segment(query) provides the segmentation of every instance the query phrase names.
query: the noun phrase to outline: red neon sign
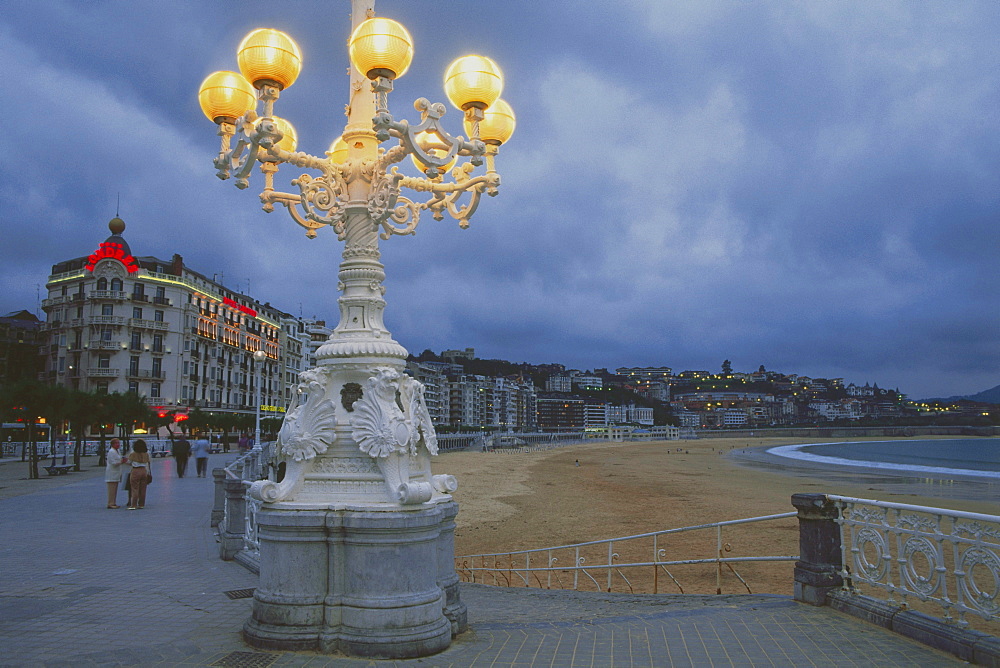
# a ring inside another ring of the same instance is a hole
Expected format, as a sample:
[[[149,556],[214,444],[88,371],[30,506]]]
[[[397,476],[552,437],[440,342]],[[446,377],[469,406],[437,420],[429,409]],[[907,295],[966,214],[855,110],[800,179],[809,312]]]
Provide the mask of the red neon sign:
[[[223,304],[230,307],[240,311],[252,317],[257,317],[257,311],[248,307],[242,305],[229,298],[223,298]]]
[[[99,249],[89,256],[85,268],[88,272],[93,272],[96,264],[101,260],[107,258],[115,259],[123,263],[130,274],[138,271],[139,266],[134,257],[130,254],[126,253],[122,244],[114,242],[105,242],[100,244]]]

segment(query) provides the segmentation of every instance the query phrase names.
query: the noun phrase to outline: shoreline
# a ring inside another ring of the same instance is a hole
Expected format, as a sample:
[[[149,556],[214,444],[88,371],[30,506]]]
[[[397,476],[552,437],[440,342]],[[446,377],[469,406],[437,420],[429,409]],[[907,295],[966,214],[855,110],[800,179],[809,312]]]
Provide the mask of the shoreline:
[[[902,468],[888,468],[857,463],[818,461],[779,456],[767,451],[778,445],[769,444],[751,446],[733,450],[726,457],[739,466],[760,471],[765,471],[793,478],[822,481],[834,484],[862,485],[894,495],[912,495],[930,498],[987,503],[987,499],[1000,499],[1000,475],[964,475],[951,470],[917,470]],[[880,441],[933,440],[929,438],[888,438],[876,439],[866,438],[862,440],[845,440],[841,443],[858,443]],[[781,445],[816,445],[821,443],[804,439],[800,442]],[[1000,504],[989,504],[994,507],[993,514],[1000,514]]]

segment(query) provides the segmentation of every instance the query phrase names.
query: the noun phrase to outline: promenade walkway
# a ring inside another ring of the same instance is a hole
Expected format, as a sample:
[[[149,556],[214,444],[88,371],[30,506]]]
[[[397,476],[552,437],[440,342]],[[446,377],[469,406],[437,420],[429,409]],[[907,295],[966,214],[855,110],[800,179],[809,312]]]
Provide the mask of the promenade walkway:
[[[461,594],[469,609],[470,631],[457,638],[446,652],[419,660],[378,662],[303,653],[254,652],[240,641],[240,628],[250,613],[250,599],[230,599],[225,592],[255,587],[256,576],[235,563],[219,560],[215,533],[208,523],[213,495],[212,478],[175,478],[172,460],[154,460],[154,478],[144,510],[130,511],[105,509],[103,472],[87,457],[83,472],[28,482],[24,463],[0,463],[0,666],[229,666],[233,667],[413,665],[434,666],[946,666],[962,664],[955,658],[829,609],[809,607],[780,596],[652,596],[494,588],[481,585],[463,585]],[[210,467],[222,466],[224,455],[211,458]]]

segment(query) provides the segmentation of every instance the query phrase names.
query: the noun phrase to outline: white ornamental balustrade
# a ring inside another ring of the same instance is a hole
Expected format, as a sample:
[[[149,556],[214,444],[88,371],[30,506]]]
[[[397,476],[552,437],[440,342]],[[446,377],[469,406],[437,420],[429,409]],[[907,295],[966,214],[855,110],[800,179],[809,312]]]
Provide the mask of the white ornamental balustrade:
[[[828,495],[839,511],[837,522],[841,529],[842,567],[841,575],[846,590],[852,593],[882,592],[889,603],[905,606],[913,599],[939,606],[945,621],[963,627],[969,626],[967,615],[976,615],[985,620],[1000,621],[1000,516],[971,513],[944,509]]]

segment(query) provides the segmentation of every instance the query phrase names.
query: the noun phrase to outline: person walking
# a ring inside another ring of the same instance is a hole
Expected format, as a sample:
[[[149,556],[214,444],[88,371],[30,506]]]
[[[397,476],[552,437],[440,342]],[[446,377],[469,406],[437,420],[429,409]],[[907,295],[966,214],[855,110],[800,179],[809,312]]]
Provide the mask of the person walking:
[[[117,504],[117,491],[122,478],[122,468],[123,458],[120,449],[120,440],[114,437],[110,443],[110,448],[106,454],[105,480],[107,488],[107,509],[116,509],[120,507]]]
[[[140,509],[144,508],[147,486],[151,480],[150,465],[151,461],[145,441],[139,438],[133,443],[132,451],[128,456],[128,462],[132,467],[129,476],[130,493],[128,509]]]
[[[172,453],[175,460],[177,474],[178,478],[184,478],[189,457],[191,453],[191,446],[189,442],[182,434],[179,439],[175,440],[173,444]]]
[[[208,438],[203,435],[199,435],[194,444],[192,453],[196,459],[196,471],[198,477],[206,477],[207,471],[208,457],[210,452],[211,446]]]

